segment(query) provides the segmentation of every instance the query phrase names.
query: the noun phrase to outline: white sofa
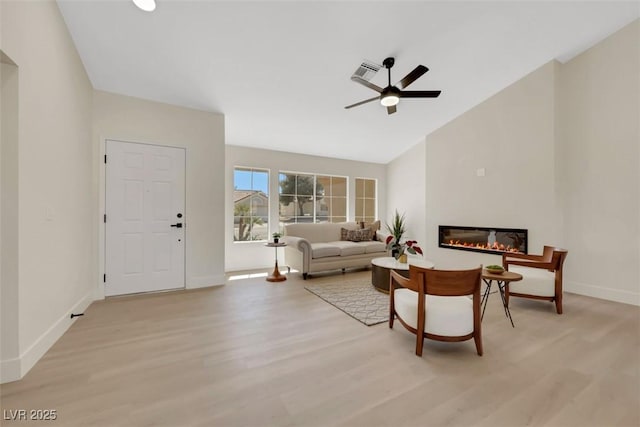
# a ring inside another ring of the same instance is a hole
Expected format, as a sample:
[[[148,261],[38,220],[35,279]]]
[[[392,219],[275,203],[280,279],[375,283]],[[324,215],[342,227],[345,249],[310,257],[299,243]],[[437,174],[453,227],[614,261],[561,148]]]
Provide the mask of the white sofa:
[[[386,237],[383,233],[377,232],[377,240],[372,240],[357,242],[341,240],[341,229],[355,230],[361,227],[355,222],[345,222],[343,223],[302,223],[286,225],[283,241],[287,244],[285,248],[285,260],[287,265],[301,272],[305,281],[309,273],[348,268],[358,268],[370,266],[372,258],[387,256],[386,246],[384,242]]]

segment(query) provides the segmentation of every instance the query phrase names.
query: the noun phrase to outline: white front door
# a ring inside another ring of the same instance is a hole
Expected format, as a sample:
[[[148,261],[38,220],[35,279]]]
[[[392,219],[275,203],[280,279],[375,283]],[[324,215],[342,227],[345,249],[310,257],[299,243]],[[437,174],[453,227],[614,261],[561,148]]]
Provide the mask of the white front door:
[[[105,296],[172,289],[184,287],[185,243],[185,149],[108,140],[106,144],[106,201]]]

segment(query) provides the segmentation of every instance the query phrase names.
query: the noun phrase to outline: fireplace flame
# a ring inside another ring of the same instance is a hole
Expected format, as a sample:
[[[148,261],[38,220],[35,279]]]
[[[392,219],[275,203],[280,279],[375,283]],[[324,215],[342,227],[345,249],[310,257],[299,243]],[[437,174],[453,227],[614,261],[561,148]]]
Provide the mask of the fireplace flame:
[[[462,242],[459,240],[449,240],[448,246],[460,247],[476,249],[483,250],[490,250],[502,252],[523,253],[517,248],[513,247],[509,245],[506,246],[503,244],[496,242],[492,244],[484,243],[476,243]]]

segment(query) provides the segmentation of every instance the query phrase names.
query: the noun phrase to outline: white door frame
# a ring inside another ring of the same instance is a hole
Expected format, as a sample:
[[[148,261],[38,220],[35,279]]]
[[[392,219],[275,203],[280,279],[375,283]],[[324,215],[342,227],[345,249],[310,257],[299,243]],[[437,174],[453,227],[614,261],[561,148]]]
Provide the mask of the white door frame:
[[[98,246],[97,250],[98,260],[98,274],[94,296],[94,300],[101,300],[105,299],[105,286],[104,277],[106,269],[106,225],[103,220],[106,213],[106,165],[104,160],[106,153],[106,144],[107,140],[140,144],[185,149],[185,209],[184,216],[188,219],[187,204],[188,195],[186,189],[187,161],[187,148],[183,146],[158,143],[153,143],[146,141],[140,141],[129,138],[99,136],[99,155],[94,160],[97,164],[99,172],[98,193],[98,209],[96,219],[98,234]],[[184,276],[185,290],[187,287],[187,249],[188,233],[186,226],[184,232],[185,251],[184,252]]]

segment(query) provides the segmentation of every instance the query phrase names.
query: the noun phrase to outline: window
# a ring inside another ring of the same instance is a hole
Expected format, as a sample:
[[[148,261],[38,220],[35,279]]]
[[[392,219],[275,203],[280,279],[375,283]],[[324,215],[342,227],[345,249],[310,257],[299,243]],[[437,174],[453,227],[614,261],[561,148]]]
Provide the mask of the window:
[[[316,202],[316,222],[345,222],[347,214],[347,178],[331,176],[316,176],[316,186],[320,188],[321,197]]]
[[[347,178],[343,177],[297,173],[288,173],[280,172],[279,177],[279,215],[281,224],[308,222],[346,222],[347,210]]]
[[[356,187],[355,192],[355,205],[356,203],[355,220],[358,222],[362,221],[367,222],[373,222],[376,218],[376,179],[356,178],[355,183]]]
[[[261,241],[268,240],[269,187],[269,170],[238,167],[234,168],[234,241]]]

